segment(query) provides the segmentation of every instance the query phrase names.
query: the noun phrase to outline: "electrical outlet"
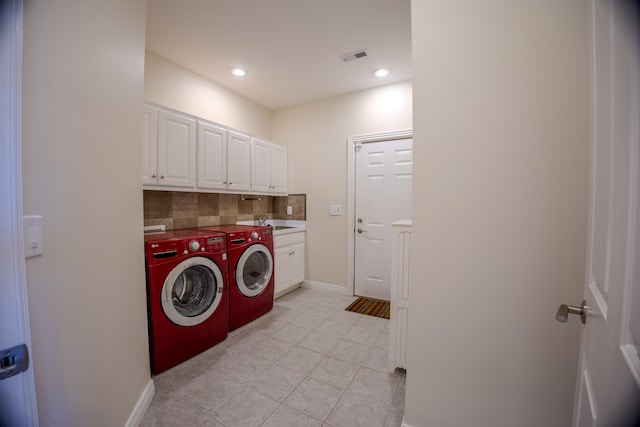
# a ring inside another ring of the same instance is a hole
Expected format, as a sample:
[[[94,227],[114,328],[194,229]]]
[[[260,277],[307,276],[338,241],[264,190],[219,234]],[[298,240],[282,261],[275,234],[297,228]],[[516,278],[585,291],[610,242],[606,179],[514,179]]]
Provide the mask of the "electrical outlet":
[[[286,211],[287,215],[292,215],[293,213],[293,211],[292,206],[287,206]]]

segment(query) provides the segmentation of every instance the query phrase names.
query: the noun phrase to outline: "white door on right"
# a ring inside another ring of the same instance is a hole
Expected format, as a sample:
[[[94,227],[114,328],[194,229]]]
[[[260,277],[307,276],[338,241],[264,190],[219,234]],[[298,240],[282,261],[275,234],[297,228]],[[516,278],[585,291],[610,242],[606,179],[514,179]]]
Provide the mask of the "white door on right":
[[[573,425],[577,427],[635,426],[640,420],[640,156],[640,47],[638,26],[639,14],[637,1],[590,0],[591,105],[592,103],[590,210],[587,271],[585,283],[586,321],[582,331],[578,376],[574,410]]]
[[[391,223],[400,220],[410,220],[412,211],[412,169],[413,163],[412,138],[363,143],[356,148],[355,161],[355,239],[354,294],[363,296],[386,300],[390,300],[391,256]]]

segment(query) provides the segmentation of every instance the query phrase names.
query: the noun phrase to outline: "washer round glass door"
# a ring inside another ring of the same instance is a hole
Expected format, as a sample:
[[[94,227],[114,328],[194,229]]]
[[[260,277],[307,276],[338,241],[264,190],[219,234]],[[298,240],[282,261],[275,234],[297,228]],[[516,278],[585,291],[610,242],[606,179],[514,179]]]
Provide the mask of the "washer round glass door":
[[[236,284],[239,291],[244,295],[248,297],[255,297],[263,292],[271,279],[273,271],[273,259],[270,252],[266,246],[262,244],[255,244],[248,247],[242,254],[237,262],[235,274]]]
[[[194,257],[185,260],[180,263],[169,273],[163,285],[161,296],[161,301],[164,313],[172,322],[180,326],[193,326],[203,322],[216,310],[223,296],[223,278],[220,268],[210,259],[203,257]]]

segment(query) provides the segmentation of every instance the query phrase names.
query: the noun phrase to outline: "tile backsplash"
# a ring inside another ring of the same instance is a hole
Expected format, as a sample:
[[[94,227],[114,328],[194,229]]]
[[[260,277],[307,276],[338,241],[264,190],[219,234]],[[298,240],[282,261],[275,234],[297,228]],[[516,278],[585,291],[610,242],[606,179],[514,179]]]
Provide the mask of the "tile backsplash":
[[[144,190],[144,226],[165,225],[167,230],[173,230],[197,227],[230,224],[234,224],[238,221],[256,220],[261,216],[270,215],[273,219],[294,220],[306,220],[306,194],[294,194],[286,196],[262,196],[231,194]],[[293,214],[287,216],[286,211],[287,206],[292,206]]]

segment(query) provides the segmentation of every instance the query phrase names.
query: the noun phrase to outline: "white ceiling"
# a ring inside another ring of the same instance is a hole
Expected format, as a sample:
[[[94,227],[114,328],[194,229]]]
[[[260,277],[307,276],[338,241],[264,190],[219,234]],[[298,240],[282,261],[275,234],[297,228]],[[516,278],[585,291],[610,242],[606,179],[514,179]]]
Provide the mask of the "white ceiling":
[[[411,79],[410,0],[147,0],[146,48],[154,53],[193,71],[270,109],[274,110],[355,91]],[[343,62],[338,56],[365,48],[369,56],[349,62]],[[233,77],[229,72],[235,65],[248,69],[249,75],[243,78]],[[381,67],[391,68],[391,75],[383,79],[374,77],[371,71]]]

